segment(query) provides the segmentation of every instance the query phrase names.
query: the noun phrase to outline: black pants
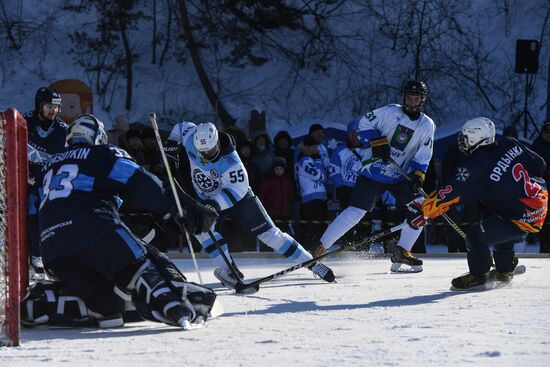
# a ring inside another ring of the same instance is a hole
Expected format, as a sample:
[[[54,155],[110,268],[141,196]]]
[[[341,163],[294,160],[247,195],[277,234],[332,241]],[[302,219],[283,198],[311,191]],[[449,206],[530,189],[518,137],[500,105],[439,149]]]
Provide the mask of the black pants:
[[[104,316],[111,315],[124,311],[124,301],[114,293],[115,283],[123,288],[129,283],[131,276],[145,260],[145,250],[139,241],[124,227],[118,230],[110,232],[101,238],[93,245],[84,249],[70,253],[45,264],[46,269],[56,277],[75,295],[83,299],[85,303],[91,310]]]
[[[545,223],[542,228],[540,232],[540,253],[550,253],[550,216],[548,216]]]
[[[300,213],[300,217],[301,221],[306,221],[300,223],[300,242],[304,248],[310,251],[319,245],[321,237],[327,227],[327,223],[323,223],[323,222],[328,220],[328,210],[326,200],[312,200],[301,204]],[[321,223],[314,223],[314,221],[321,222]]]
[[[470,273],[475,276],[483,275],[489,271],[491,262],[490,246],[494,245],[493,254],[493,258],[497,271],[502,272],[513,272],[514,243],[526,237],[526,234],[508,220],[501,219],[493,215],[472,226],[470,230],[467,234],[467,244],[468,252],[467,256]]]

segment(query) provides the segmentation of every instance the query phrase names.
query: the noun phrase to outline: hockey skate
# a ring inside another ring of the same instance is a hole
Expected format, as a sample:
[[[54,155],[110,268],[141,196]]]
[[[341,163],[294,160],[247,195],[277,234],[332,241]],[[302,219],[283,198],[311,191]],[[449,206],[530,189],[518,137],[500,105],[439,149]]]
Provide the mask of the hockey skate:
[[[397,245],[393,250],[391,258],[392,265],[390,271],[396,273],[417,273],[423,271],[422,264],[423,266],[423,261],[415,257],[412,253]],[[408,267],[403,267],[404,264]]]
[[[453,279],[451,283],[451,290],[458,291],[462,291],[469,290],[473,288],[480,288],[486,284],[489,279],[489,273],[486,273],[480,276],[474,276],[469,273],[463,275]]]
[[[307,268],[312,271],[315,277],[321,278],[325,281],[330,283],[335,281],[335,277],[334,273],[330,268],[323,264],[319,262],[317,262]]]

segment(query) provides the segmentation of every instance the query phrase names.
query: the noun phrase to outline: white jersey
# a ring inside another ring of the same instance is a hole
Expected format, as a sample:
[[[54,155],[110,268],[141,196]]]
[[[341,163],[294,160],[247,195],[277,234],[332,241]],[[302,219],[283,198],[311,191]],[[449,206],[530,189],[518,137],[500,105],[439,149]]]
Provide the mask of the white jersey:
[[[325,200],[327,199],[325,186],[324,185],[326,178],[325,170],[323,162],[321,158],[313,158],[309,156],[302,156],[296,164],[296,169],[298,181],[302,202],[303,203],[313,200]]]
[[[342,144],[335,149],[330,160],[330,178],[336,187],[345,186],[354,187],[361,168],[361,163],[369,150],[363,147],[350,148],[348,145]]]
[[[401,105],[391,104],[368,113],[360,119],[358,129],[358,136],[365,146],[369,148],[362,165],[361,175],[365,176],[378,182],[390,184],[401,182],[405,179],[391,163],[385,164],[379,160],[373,160],[370,145],[370,140],[386,136],[391,147],[391,157],[408,173],[417,170],[426,172],[433,153],[433,145],[435,126],[434,121],[422,112],[418,119],[413,121],[404,113]]]
[[[191,180],[196,193],[202,200],[213,199],[220,205],[221,211],[231,207],[243,198],[249,190],[249,184],[247,172],[235,149],[228,154],[222,155],[212,162],[204,162],[200,157],[193,143],[193,138],[196,128],[196,124],[189,122],[181,122],[175,125],[168,139],[180,142],[186,151],[189,160]]]

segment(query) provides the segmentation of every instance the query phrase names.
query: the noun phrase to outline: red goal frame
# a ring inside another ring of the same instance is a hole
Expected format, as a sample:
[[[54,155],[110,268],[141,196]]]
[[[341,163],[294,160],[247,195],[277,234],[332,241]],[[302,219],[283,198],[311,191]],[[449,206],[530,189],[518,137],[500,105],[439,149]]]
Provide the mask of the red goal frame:
[[[29,279],[29,253],[27,241],[27,220],[28,212],[27,203],[28,199],[27,194],[28,167],[27,158],[27,125],[25,119],[13,107],[0,112],[0,151],[5,168],[4,182],[0,182],[5,188],[6,196],[5,200],[6,210],[4,214],[5,228],[4,240],[0,246],[7,246],[7,251],[4,252],[4,266],[0,269],[4,274],[0,281],[7,283],[0,285],[5,287],[6,294],[0,294],[0,297],[5,297],[5,309],[0,309],[3,314],[4,323],[0,323],[0,345],[17,346],[20,342],[20,300],[24,296]]]

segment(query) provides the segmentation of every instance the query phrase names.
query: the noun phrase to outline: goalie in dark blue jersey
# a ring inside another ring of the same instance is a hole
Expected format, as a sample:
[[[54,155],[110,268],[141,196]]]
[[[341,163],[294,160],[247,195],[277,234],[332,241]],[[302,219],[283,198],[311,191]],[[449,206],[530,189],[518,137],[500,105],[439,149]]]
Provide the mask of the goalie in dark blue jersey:
[[[143,318],[187,329],[202,326],[215,300],[215,295],[212,290],[186,281],[185,277],[162,255],[146,245],[125,226],[119,216],[118,209],[120,199],[186,224],[187,229],[195,232],[211,226],[217,215],[206,208],[186,208],[186,219],[170,215],[174,200],[157,178],[136,164],[124,150],[106,143],[107,139],[102,123],[92,115],[81,115],[75,119],[67,135],[68,150],[54,155],[44,162],[36,183],[37,189],[31,201],[31,223],[38,227],[40,248],[46,271],[55,283],[40,282],[31,288],[22,303],[22,319],[25,324],[98,325],[103,328],[123,325],[124,298],[130,299]]]

